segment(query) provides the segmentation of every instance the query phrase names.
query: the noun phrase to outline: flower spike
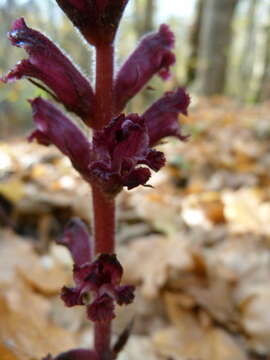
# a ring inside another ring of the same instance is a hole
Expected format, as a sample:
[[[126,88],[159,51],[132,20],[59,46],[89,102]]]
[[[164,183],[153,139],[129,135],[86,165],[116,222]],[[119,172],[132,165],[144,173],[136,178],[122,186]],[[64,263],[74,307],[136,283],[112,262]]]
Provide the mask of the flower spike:
[[[134,299],[134,286],[122,284],[123,269],[115,254],[115,197],[123,188],[132,189],[140,185],[146,186],[152,171],[158,171],[165,165],[165,158],[163,153],[153,147],[168,136],[174,136],[181,140],[187,139],[181,132],[179,121],[179,114],[186,114],[190,99],[185,90],[180,88],[173,92],[167,92],[146,110],[143,115],[121,113],[126,105],[148,82],[156,74],[166,81],[170,76],[170,68],[175,62],[175,56],[172,51],[174,44],[174,35],[168,25],[162,24],[158,31],[145,35],[133,53],[128,58],[115,76],[114,71],[114,42],[120,19],[129,0],[55,0],[85,38],[88,43],[96,47],[96,55],[95,92],[91,86],[90,81],[75,67],[71,61],[54,43],[41,33],[28,27],[22,17],[15,21],[9,34],[12,45],[25,49],[29,57],[20,62],[5,76],[0,79],[5,83],[26,77],[33,84],[49,94],[57,102],[62,103],[66,109],[78,115],[85,124],[93,128],[92,141],[80,128],[52,103],[39,97],[29,101],[32,107],[36,128],[29,137],[30,142],[35,139],[41,144],[48,146],[52,143],[65,155],[69,158],[73,166],[92,187],[93,201],[93,238],[89,233],[85,224],[77,218],[71,220],[64,230],[64,235],[56,241],[70,250],[73,261],[73,287],[63,286],[61,293],[61,297],[67,307],[85,306],[88,319],[94,322],[94,350],[76,349],[61,353],[56,356],[48,355],[42,360],[115,360],[129,338],[131,326],[126,327],[114,345],[111,340],[111,321],[115,316],[115,307],[132,303]]]
[[[96,46],[107,44],[111,44],[114,40],[119,23],[125,8],[129,0],[56,0],[58,4],[66,14],[72,22],[84,36],[89,43]]]
[[[121,112],[129,100],[133,97],[143,88],[153,75],[157,74],[165,80],[170,76],[169,67],[175,63],[175,55],[170,51],[174,46],[174,35],[167,24],[160,25],[159,32],[154,32],[147,35],[143,38],[135,50],[121,67],[117,75],[115,82],[115,97],[117,100],[116,109],[116,113]]]
[[[5,82],[11,82],[25,77],[38,79],[51,89],[57,100],[62,103],[69,110],[75,113],[83,119],[86,123],[91,124],[91,120],[94,110],[94,94],[89,82],[79,71],[73,64],[60,50],[57,46],[44,35],[39,32],[28,27],[22,17],[15,21],[9,34],[9,38],[13,46],[21,47],[25,49],[29,55],[29,58],[21,61],[1,80]]]

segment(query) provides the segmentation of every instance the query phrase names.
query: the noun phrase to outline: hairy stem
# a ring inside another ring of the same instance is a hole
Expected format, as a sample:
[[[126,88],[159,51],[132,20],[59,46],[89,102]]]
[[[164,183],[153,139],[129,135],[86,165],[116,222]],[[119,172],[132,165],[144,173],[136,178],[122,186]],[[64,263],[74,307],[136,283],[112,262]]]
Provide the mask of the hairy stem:
[[[95,329],[94,327],[95,335],[95,349],[98,355],[100,360],[112,360],[112,356],[111,343],[111,323],[105,322],[101,323],[95,323]]]
[[[96,122],[97,124],[96,131],[107,125],[112,118],[114,105],[113,96],[114,54],[114,46],[111,44],[96,47],[96,88],[97,114]],[[100,187],[93,185],[92,190],[94,218],[94,232],[95,254],[104,253],[113,253],[115,245],[115,200],[107,196]],[[97,323],[96,321],[94,331],[95,333],[94,338],[95,348],[100,360],[112,360],[111,339],[111,321]]]
[[[111,119],[113,110],[113,83],[114,61],[114,46],[109,44],[110,45],[101,45],[96,48],[96,88],[97,110],[97,120],[96,129],[102,129]]]
[[[114,253],[115,223],[115,203],[114,199],[109,198],[98,186],[92,186],[93,209],[94,213],[94,235],[95,245],[94,243],[95,250],[95,254],[104,253]]]

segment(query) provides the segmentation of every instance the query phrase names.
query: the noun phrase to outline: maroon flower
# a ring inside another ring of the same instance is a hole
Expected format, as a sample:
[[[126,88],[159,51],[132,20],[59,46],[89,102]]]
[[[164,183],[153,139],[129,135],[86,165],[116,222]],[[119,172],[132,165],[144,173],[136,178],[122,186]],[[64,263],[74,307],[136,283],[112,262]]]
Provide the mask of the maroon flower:
[[[33,115],[37,128],[31,135],[29,138],[30,141],[35,139],[40,143],[44,145],[48,145],[52,143],[58,147],[60,151],[69,157],[76,170],[80,172],[83,176],[87,176],[90,159],[90,144],[85,136],[79,128],[58,109],[51,103],[39,97],[31,101],[30,101],[33,111]]]
[[[153,146],[161,140],[169,136],[174,136],[182,140],[186,140],[188,136],[183,136],[180,131],[178,115],[182,113],[182,114],[187,115],[187,109],[190,103],[190,97],[182,87],[173,92],[167,92],[163,97],[158,100],[151,106],[148,109],[143,115],[147,126],[150,140],[150,146]]]
[[[58,4],[70,19],[76,28],[77,27],[90,44],[97,46],[104,44],[113,43],[118,26],[124,10],[127,4],[128,0],[56,0]]]
[[[146,35],[141,41],[135,50],[121,67],[117,75],[115,83],[115,99],[117,99],[116,110],[117,113],[121,112],[125,106],[127,102],[141,90],[151,78],[153,75],[157,74],[164,79],[166,79],[170,76],[169,67],[175,63],[175,57],[171,50],[174,45],[174,35],[169,29],[168,25],[164,24],[160,26],[159,31]]]
[[[148,131],[144,119],[135,114],[131,114],[126,117],[122,114],[116,118],[106,127],[103,130],[96,133],[93,139],[93,150],[90,168],[91,176],[93,180],[98,181],[105,191],[112,193],[117,193],[124,186],[131,189],[139,185],[143,185],[147,182],[151,175],[150,170],[139,165],[145,165],[157,172],[165,163],[165,159],[163,153],[154,150],[149,147],[149,138]]]
[[[1,80],[5,82],[10,82],[25,77],[37,79],[41,81],[53,91],[53,95],[56,99],[64,104],[67,109],[75,113],[83,119],[86,123],[91,124],[91,120],[94,110],[94,93],[88,80],[82,75],[68,58],[60,51],[58,47],[45,36],[39,32],[28,27],[25,23],[23,18],[15,21],[9,34],[9,39],[13,45],[24,48],[29,55],[29,58],[21,61]]]
[[[86,226],[79,218],[73,218],[67,225],[64,230],[64,234],[57,241],[57,243],[66,246],[69,250],[72,256],[74,263],[79,266],[87,262],[91,262],[92,256],[92,239],[91,239]]]
[[[78,305],[86,305],[89,319],[100,322],[110,320],[115,317],[114,310],[114,304],[116,303],[120,305],[129,304],[134,300],[134,286],[120,286],[123,270],[121,265],[114,254],[101,254],[94,262],[85,264],[78,266],[75,263],[74,270],[74,275],[75,287],[71,288],[63,287],[61,296],[67,307]]]

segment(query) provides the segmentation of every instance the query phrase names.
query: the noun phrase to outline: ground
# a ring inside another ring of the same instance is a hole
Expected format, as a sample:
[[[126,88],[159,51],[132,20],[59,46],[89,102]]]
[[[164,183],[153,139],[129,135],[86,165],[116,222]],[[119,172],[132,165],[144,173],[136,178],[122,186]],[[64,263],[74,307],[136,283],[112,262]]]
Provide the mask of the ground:
[[[125,282],[137,286],[136,302],[128,308],[118,308],[114,328],[116,337],[134,317],[135,322],[131,339],[120,359],[137,360],[242,360],[268,359],[270,353],[270,318],[269,313],[270,291],[270,177],[269,173],[270,157],[270,104],[244,107],[224,98],[195,99],[189,117],[180,118],[184,132],[191,134],[189,140],[183,144],[173,140],[159,146],[166,153],[167,165],[163,171],[153,176],[151,183],[154,188],[142,188],[122,193],[118,200],[117,253],[125,269]],[[76,346],[89,346],[92,340],[92,328],[85,319],[83,308],[66,309],[58,296],[62,284],[71,284],[71,260],[65,249],[55,244],[53,240],[60,235],[64,225],[71,217],[78,216],[91,225],[91,203],[89,189],[54,148],[44,148],[20,139],[0,143],[0,181],[1,226],[0,249],[0,360],[39,360],[50,351],[53,355]]]

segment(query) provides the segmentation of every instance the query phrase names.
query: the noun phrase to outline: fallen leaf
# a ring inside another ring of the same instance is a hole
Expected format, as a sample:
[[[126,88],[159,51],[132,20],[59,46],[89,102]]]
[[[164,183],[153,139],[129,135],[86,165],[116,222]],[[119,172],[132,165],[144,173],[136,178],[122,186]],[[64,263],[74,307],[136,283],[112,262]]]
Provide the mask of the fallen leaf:
[[[160,289],[165,285],[167,280],[171,273],[178,273],[178,272],[191,270],[193,266],[193,258],[186,241],[180,237],[167,238],[159,236],[152,236],[136,240],[135,242],[131,243],[127,250],[120,257],[125,269],[124,275],[127,282],[136,283],[142,283],[142,292],[144,296],[151,298],[156,297],[158,294]]]

